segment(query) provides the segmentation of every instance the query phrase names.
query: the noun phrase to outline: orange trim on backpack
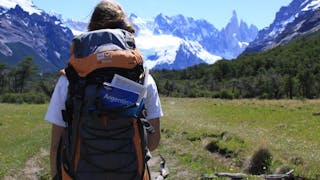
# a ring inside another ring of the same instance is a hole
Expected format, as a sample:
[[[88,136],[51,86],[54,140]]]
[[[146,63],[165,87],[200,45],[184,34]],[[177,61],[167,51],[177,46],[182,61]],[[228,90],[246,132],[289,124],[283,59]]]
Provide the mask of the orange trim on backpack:
[[[61,167],[62,175],[61,173],[62,179],[63,180],[72,180],[72,178],[67,174],[69,173],[66,173],[63,167]]]
[[[132,69],[139,64],[143,64],[143,60],[142,57],[140,53],[137,49],[135,50],[115,50],[99,52],[88,56],[83,58],[76,58],[73,54],[71,57],[68,62],[68,65],[73,66],[73,67],[77,72],[80,77],[84,77],[96,69],[109,67],[120,68]]]
[[[80,142],[79,129],[80,125],[78,128],[77,135],[78,139],[77,137],[76,147],[75,156],[74,165],[75,163],[74,172],[78,171],[77,170],[77,164],[79,163],[80,157]],[[63,166],[63,164],[61,168],[62,173],[61,174],[62,176],[62,180],[73,180],[73,179],[65,170]]]
[[[75,173],[77,170],[77,166],[79,162],[80,158],[80,143],[81,141],[80,136],[80,132],[81,122],[78,127],[77,134],[76,150],[75,151],[74,166],[75,164],[74,169]]]
[[[133,141],[135,145],[136,149],[136,151],[138,162],[138,171],[140,176],[144,176],[145,172],[144,174],[143,169],[144,161],[143,163],[144,158],[142,154],[141,141],[140,133],[138,125],[137,119],[133,119],[134,130],[134,134]]]
[[[150,176],[148,171],[149,170],[145,169],[144,176],[143,175],[143,180],[150,180]]]

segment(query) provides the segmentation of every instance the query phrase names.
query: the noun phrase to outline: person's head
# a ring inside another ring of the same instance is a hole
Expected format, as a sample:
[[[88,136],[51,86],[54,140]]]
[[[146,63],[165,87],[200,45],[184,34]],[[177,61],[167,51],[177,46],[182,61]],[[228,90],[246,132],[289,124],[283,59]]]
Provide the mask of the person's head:
[[[117,28],[126,30],[132,33],[136,32],[135,31],[134,27],[128,19],[120,5],[114,1],[110,0],[102,0],[101,2],[97,4],[92,14],[88,27],[88,31],[92,31],[102,29],[117,29]]]

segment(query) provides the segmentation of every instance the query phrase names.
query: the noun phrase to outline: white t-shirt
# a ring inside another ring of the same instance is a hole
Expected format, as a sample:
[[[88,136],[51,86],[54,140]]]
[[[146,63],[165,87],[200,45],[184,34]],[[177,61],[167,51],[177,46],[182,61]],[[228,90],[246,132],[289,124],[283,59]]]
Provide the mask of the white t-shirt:
[[[46,112],[45,119],[48,121],[56,125],[63,127],[65,127],[65,123],[63,120],[61,110],[65,109],[65,103],[67,95],[69,82],[65,76],[61,76],[58,81],[56,85],[48,107],[47,114]],[[147,115],[146,119],[152,119],[161,117],[163,114],[159,97],[156,84],[154,80],[151,75],[148,75],[147,84],[147,95],[145,99],[145,105],[147,113]]]

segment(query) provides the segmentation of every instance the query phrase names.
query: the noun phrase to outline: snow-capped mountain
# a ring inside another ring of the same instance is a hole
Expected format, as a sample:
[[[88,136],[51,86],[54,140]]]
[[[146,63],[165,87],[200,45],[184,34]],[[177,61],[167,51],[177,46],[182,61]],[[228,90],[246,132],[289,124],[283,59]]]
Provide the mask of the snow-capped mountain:
[[[257,37],[247,48],[244,53],[257,52],[265,50],[281,45],[285,44],[289,42],[295,38],[308,33],[316,31],[320,29],[320,0],[293,0],[289,5],[285,7],[281,7],[277,13],[274,21],[270,26],[265,28],[259,32]]]
[[[29,13],[30,15],[35,13],[36,14],[41,15],[41,14],[43,11],[39,9],[33,4],[32,0],[1,0],[0,6],[1,4],[2,8],[7,9],[15,8],[16,5],[19,5],[24,11]]]
[[[64,24],[71,29],[72,33],[75,35],[80,35],[82,33],[87,31],[87,25],[89,25],[85,22],[75,20],[67,19],[62,19],[62,17],[60,18],[63,23]]]
[[[145,20],[134,15],[131,15],[130,18],[137,30],[137,35],[136,39],[137,45],[142,53],[144,57],[146,66],[149,68],[182,69],[196,64],[203,63],[211,64],[220,59],[222,57],[209,53],[198,41],[185,38],[189,35],[186,31],[186,34],[184,37],[181,32],[179,36],[170,32],[171,26],[168,26],[168,29],[162,28],[161,23],[157,23],[157,19],[161,14],[154,20]],[[190,34],[191,36],[194,34]]]
[[[176,42],[174,48],[169,47],[163,49],[167,56],[169,51],[175,50],[175,54],[180,56],[173,56],[170,52],[171,61],[167,58],[162,58],[157,51],[152,51],[153,45],[146,46],[145,48],[149,48],[148,53],[153,52],[153,54],[146,54],[148,63],[153,65],[158,64],[155,68],[164,67],[170,67],[170,62],[174,68],[177,60],[180,68],[181,68],[181,62],[185,62],[191,65],[202,63],[213,63],[221,58],[230,59],[237,57],[256,36],[258,29],[253,25],[249,27],[243,21],[239,24],[235,10],[231,19],[227,26],[220,31],[211,24],[205,20],[194,20],[193,18],[180,15],[169,17],[162,14],[158,15],[154,20],[144,20],[134,15],[129,16],[131,20],[135,25],[136,29],[138,30],[137,37],[137,43],[141,39],[146,39],[145,42],[149,42],[150,36],[159,37],[153,44],[158,44],[161,40],[172,43]],[[167,40],[170,37],[176,37],[171,41]],[[184,57],[183,52],[189,54]],[[185,58],[189,58],[189,60],[185,60]],[[181,41],[177,40],[178,37]]]
[[[249,44],[249,43],[255,39],[258,32],[258,28],[256,26],[252,25],[249,27],[245,22],[241,20],[239,24],[239,21],[237,15],[235,11],[233,11],[233,13],[232,17],[226,27],[221,30],[220,35],[220,40],[217,45],[223,46],[222,47],[221,51],[222,53],[224,58],[229,59],[235,58],[245,50],[245,49]],[[213,50],[216,46],[211,46],[209,47]]]
[[[55,16],[50,15],[34,6],[30,0],[2,0],[0,4],[3,10],[0,16],[0,53],[1,61],[5,61],[9,64],[14,64],[28,56],[33,56],[35,62],[39,65],[41,70],[46,71],[52,71],[63,67],[66,65],[66,61],[69,57],[70,42],[73,37],[72,32]]]
[[[136,42],[145,60],[145,65],[149,68],[155,68],[160,69],[164,68],[169,69],[180,69],[197,64],[202,63],[211,64],[222,58],[228,59],[232,59],[238,56],[256,36],[258,30],[256,26],[252,25],[249,27],[246,23],[242,21],[239,23],[235,10],[228,25],[220,31],[211,24],[205,20],[195,20],[190,17],[186,17],[182,15],[178,15],[170,17],[160,14],[153,19],[147,19],[141,18],[132,13],[129,17],[130,21],[134,24],[136,31]],[[79,26],[77,21],[75,27],[73,21],[64,21],[72,31],[77,33],[86,31],[86,23],[82,24]]]

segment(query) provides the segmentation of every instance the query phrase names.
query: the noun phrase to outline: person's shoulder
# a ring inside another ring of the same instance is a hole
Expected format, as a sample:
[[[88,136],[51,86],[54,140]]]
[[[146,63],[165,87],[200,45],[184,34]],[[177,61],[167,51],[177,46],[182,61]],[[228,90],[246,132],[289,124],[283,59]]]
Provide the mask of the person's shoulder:
[[[147,86],[148,85],[156,84],[154,79],[152,75],[150,74],[148,74],[147,82]]]

